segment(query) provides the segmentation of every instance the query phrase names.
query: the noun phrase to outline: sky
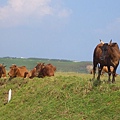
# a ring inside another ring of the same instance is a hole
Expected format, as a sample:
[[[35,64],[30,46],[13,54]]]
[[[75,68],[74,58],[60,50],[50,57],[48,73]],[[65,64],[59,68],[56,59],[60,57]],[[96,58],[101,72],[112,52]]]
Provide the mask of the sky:
[[[113,42],[117,42],[120,46],[120,0],[99,0],[101,1],[95,0],[58,0],[0,0],[0,52],[0,57],[7,57],[5,56],[14,57],[23,57],[28,58],[33,57],[38,58],[61,59],[73,60],[78,61],[92,61],[93,55],[93,51],[97,44],[99,44],[101,38],[104,42],[108,42],[112,39]]]

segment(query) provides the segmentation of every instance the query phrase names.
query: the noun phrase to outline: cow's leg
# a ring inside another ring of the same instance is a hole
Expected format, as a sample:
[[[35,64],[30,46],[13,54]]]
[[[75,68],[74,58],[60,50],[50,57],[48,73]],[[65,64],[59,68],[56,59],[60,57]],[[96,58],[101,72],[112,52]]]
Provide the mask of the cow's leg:
[[[93,79],[95,79],[96,69],[95,65],[93,68]]]
[[[116,70],[113,70],[112,77],[112,83],[116,82],[115,81]]]
[[[93,63],[93,81],[95,78],[96,71],[97,63]]]
[[[102,72],[103,66],[99,65],[101,66],[98,66],[98,75],[97,80],[100,80],[101,70]]]
[[[108,67],[108,82],[110,82],[111,81],[110,76],[111,78],[111,73],[110,66],[106,66]]]
[[[115,81],[116,71],[118,65],[115,67],[114,68],[112,75],[112,83],[116,82]]]
[[[2,76],[2,74],[0,74],[0,79]]]

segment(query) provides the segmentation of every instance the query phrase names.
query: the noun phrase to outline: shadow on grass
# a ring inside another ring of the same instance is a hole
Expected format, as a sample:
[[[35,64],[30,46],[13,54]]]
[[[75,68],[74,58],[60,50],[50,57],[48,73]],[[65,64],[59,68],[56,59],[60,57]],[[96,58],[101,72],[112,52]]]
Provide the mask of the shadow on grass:
[[[94,80],[93,82],[93,86],[98,87],[96,86],[100,86],[102,82],[99,80]]]
[[[92,80],[94,79],[90,79],[90,82],[92,82],[94,87],[100,86],[102,82],[102,81],[96,79]]]

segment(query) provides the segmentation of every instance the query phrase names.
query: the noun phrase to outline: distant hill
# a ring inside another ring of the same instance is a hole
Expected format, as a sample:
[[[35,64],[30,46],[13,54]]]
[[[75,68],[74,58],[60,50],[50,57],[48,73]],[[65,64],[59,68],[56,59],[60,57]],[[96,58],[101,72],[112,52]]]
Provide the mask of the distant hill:
[[[0,58],[0,63],[5,63],[3,64],[7,65],[7,70],[9,70],[9,67],[13,64],[15,64],[19,66],[23,66],[24,65],[30,70],[34,68],[38,62],[44,63],[46,64],[50,63],[57,67],[57,71],[62,72],[73,72],[84,73],[88,73],[88,72],[86,68],[87,65],[92,65],[92,62],[90,61],[80,61],[82,62],[69,60],[59,59],[55,59],[39,58],[25,58],[21,57],[23,58],[9,57],[3,57],[5,58]]]
[[[76,61],[68,60],[60,59],[56,59],[40,58],[26,58],[20,57],[22,58],[10,57],[2,57],[4,58],[0,58],[0,63],[2,64],[3,62],[6,66],[7,64],[7,70],[9,70],[9,67],[13,64],[17,64],[18,66],[22,66],[24,65],[30,70],[39,62],[47,64],[50,63],[56,66],[57,67],[57,71],[60,72],[72,72],[85,73],[89,73],[90,70],[87,69],[87,66],[92,66],[92,61]],[[120,74],[120,66],[119,64],[117,71],[118,74]],[[90,68],[91,70],[91,67]]]

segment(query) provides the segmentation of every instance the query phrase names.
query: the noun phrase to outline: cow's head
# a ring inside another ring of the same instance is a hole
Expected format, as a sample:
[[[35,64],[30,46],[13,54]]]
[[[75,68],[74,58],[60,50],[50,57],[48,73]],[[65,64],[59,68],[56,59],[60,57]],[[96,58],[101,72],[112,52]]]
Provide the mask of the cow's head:
[[[9,70],[8,75],[11,77],[16,77],[17,75],[18,69],[16,65],[12,65],[10,68],[10,72]]]
[[[36,71],[35,72],[36,76],[38,77],[41,72],[41,71],[44,67],[45,66],[44,63],[38,63],[35,67]]]
[[[110,46],[112,43],[112,39],[109,43],[105,43],[102,41],[100,41],[102,45],[103,46],[100,46],[101,51],[102,53],[100,59],[103,60],[104,60],[109,57],[109,52]]]

